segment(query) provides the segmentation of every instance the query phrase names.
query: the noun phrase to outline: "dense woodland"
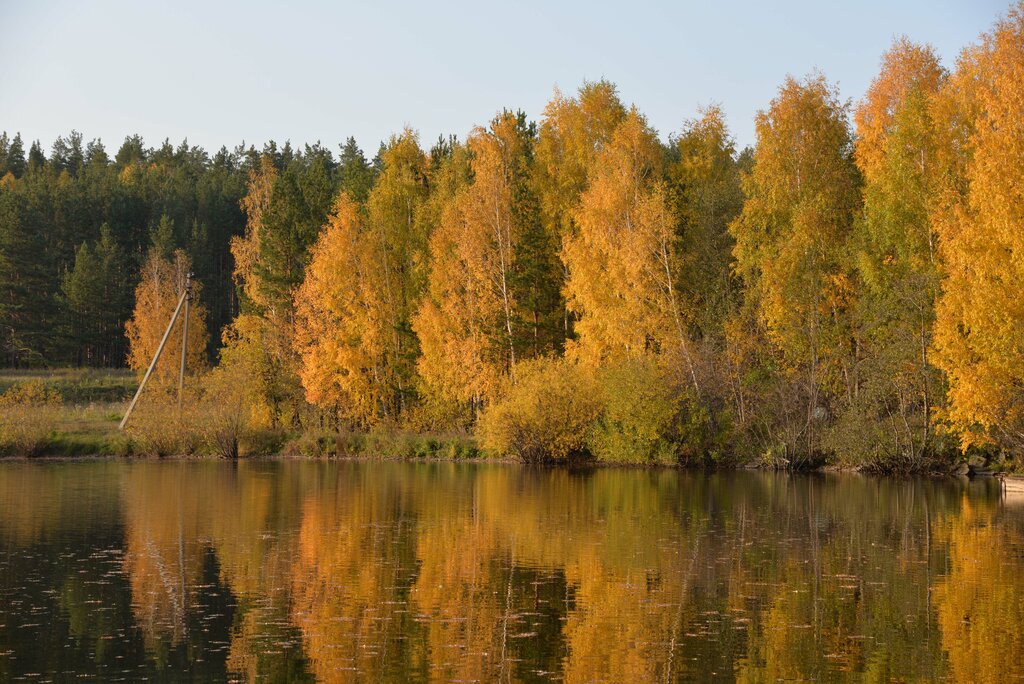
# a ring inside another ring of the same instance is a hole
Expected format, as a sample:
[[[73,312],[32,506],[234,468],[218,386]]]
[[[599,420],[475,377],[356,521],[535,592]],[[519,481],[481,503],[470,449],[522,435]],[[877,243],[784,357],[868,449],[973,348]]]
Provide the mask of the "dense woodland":
[[[586,83],[573,95],[556,92],[537,123],[509,108],[461,139],[447,138],[426,149],[412,129],[394,135],[370,161],[351,139],[336,154],[326,147],[244,146],[209,154],[186,143],[149,149],[139,137],[128,137],[112,159],[100,143],[73,132],[48,151],[5,133],[0,140],[0,343],[7,365],[125,365],[144,371],[190,269],[198,285],[189,338],[191,366],[210,380],[200,385],[238,392],[245,423],[270,429],[476,431],[487,449],[536,461],[587,454],[606,461],[697,463],[756,457],[776,465],[801,466],[832,459],[883,468],[915,469],[969,447],[1018,457],[1024,450],[1024,6],[1020,4],[947,69],[930,47],[899,38],[882,58],[880,72],[862,99],[847,103],[822,73],[787,79],[756,119],[756,147],[737,151],[720,110],[710,106],[665,139],[605,81]],[[181,343],[172,341],[162,377],[173,377]]]

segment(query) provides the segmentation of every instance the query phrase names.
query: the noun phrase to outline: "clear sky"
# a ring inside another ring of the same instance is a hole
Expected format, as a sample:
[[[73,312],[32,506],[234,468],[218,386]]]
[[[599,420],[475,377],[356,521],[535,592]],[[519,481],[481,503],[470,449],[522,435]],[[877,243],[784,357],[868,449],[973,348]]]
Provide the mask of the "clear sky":
[[[538,119],[555,86],[572,93],[583,80],[606,78],[616,83],[625,102],[636,104],[665,138],[705,104],[721,103],[739,145],[753,143],[753,114],[766,106],[787,74],[801,76],[818,67],[847,97],[858,100],[877,71],[881,54],[898,34],[932,44],[950,68],[959,53],[1010,7],[1007,0],[694,1],[449,2],[445,1],[259,2],[104,0],[0,0],[0,130],[21,131],[25,140],[40,139],[48,150],[55,136],[77,128],[88,139],[101,137],[112,155],[127,134],[139,132],[149,145],[185,139],[214,151],[223,144],[320,141],[333,148],[351,134],[371,156],[381,140],[408,124],[419,130],[425,146],[442,134],[464,135],[502,108],[521,109]]]

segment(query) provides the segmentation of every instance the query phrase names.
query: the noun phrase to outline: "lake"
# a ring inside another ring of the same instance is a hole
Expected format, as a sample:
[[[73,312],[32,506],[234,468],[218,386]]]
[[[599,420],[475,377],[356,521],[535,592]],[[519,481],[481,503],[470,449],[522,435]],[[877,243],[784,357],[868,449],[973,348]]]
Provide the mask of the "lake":
[[[846,474],[792,475],[749,471],[713,473],[621,469],[563,470],[492,464],[363,462],[19,461],[0,463],[0,680],[149,679],[160,681],[640,681],[911,680],[1002,681],[1024,677],[1024,505],[994,480],[897,480]]]

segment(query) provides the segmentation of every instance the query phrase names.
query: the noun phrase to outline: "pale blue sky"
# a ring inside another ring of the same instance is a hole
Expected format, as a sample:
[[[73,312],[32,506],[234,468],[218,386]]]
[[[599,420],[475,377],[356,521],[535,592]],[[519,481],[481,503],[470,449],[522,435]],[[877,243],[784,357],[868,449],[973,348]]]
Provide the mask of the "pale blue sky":
[[[523,110],[538,119],[555,86],[571,93],[585,79],[607,78],[617,84],[624,101],[636,104],[665,138],[703,105],[720,102],[740,146],[753,142],[753,114],[766,106],[787,74],[802,76],[817,67],[856,102],[877,71],[881,54],[898,34],[933,45],[950,68],[963,47],[973,42],[1010,6],[1006,0],[946,0],[815,2],[475,2],[195,2],[0,0],[0,130],[21,131],[26,140],[40,139],[48,150],[54,137],[76,128],[88,139],[101,137],[112,155],[126,134],[139,132],[149,145],[187,139],[212,151],[220,146],[290,139],[295,145],[319,140],[333,148],[351,134],[371,156],[381,139],[408,124],[419,130],[425,145],[447,132],[462,136],[504,107]]]

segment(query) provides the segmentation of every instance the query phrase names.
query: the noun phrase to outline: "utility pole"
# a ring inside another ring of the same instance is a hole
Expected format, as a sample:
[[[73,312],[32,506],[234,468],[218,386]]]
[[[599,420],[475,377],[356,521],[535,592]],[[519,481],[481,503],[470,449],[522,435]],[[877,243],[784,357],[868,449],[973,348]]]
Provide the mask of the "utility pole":
[[[187,303],[190,298],[191,281],[192,273],[186,275],[185,289],[182,293],[165,332],[154,356],[142,380],[119,425],[119,430],[123,430],[140,397],[143,390],[151,376],[161,356],[175,324],[183,307],[187,310]],[[181,399],[186,357],[185,355],[187,344],[183,344],[183,351],[181,365],[181,374],[179,378],[179,407],[181,404]],[[185,337],[184,342],[187,342],[187,314],[186,312]]]
[[[178,392],[178,409],[180,413],[182,407],[184,390],[184,383],[186,367],[188,341],[189,313],[190,302],[192,298],[191,291],[191,279],[193,274],[190,272],[186,274],[184,294],[184,311],[183,332],[179,379]]]

